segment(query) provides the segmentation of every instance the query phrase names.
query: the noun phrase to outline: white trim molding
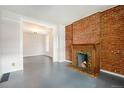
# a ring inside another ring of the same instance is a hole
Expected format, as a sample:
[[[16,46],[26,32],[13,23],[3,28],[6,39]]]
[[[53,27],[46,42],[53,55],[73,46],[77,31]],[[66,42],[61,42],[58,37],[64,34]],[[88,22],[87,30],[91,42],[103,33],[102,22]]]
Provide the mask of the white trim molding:
[[[0,75],[0,80],[1,82],[2,75]]]
[[[124,75],[119,74],[112,72],[106,70],[100,69],[101,72],[104,72],[110,74],[117,76],[124,78]]]
[[[64,62],[72,63],[72,61],[68,60],[64,60]]]

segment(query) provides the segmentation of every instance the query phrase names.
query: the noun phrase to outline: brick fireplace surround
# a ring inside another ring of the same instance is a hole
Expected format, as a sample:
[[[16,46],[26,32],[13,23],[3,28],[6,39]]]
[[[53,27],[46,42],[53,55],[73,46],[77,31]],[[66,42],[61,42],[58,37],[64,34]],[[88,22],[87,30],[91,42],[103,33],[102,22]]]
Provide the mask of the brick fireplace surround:
[[[76,54],[79,53],[86,53],[88,56],[88,60],[87,64],[88,64],[86,69],[85,72],[89,74],[91,74],[95,76],[97,76],[100,70],[98,69],[100,69],[99,66],[100,68],[99,63],[99,44],[72,44],[72,60],[73,60],[72,64],[73,66],[77,66],[77,59]]]
[[[77,61],[75,57],[75,53],[78,51],[90,51],[91,55],[92,54],[94,50],[94,53],[95,55],[92,55],[91,66],[90,70],[94,76],[97,73],[99,73],[100,68],[104,70],[119,74],[124,75],[124,6],[122,5],[120,5],[113,8],[106,10],[105,11],[96,13],[85,18],[79,20],[65,27],[66,31],[65,29],[66,41],[66,59],[72,61],[72,65],[75,66]],[[96,54],[98,56],[95,56]]]

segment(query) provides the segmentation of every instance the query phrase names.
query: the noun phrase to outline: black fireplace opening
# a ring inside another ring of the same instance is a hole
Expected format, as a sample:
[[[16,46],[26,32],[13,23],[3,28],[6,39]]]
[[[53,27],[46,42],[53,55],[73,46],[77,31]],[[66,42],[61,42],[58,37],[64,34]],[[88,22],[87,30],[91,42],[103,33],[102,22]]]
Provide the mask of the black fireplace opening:
[[[88,55],[85,53],[78,53],[76,54],[77,56],[77,67],[82,68],[86,68],[87,66],[88,59]]]

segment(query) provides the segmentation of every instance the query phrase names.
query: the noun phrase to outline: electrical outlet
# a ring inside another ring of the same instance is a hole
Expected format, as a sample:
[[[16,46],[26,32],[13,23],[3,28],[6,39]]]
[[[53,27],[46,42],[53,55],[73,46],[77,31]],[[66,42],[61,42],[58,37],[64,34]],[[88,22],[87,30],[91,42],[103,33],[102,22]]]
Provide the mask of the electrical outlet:
[[[15,63],[12,63],[13,68],[15,65]]]

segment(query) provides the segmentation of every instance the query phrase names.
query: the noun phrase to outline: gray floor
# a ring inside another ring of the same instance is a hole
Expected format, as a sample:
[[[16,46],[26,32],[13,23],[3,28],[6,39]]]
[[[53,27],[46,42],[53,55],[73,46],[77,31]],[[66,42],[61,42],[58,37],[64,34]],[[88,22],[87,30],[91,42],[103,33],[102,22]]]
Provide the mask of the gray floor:
[[[38,56],[34,57],[30,57],[24,58],[24,71],[19,71],[11,73],[9,80],[9,81],[2,83],[0,83],[0,87],[3,88],[26,88],[30,87],[39,88],[86,88],[103,87],[117,87],[121,88],[124,87],[124,78],[122,78],[111,75],[101,72],[100,76],[97,78],[92,78],[86,75],[84,75],[74,71],[71,69],[67,67],[68,62],[56,63],[52,63],[52,59],[48,57],[44,56]]]

